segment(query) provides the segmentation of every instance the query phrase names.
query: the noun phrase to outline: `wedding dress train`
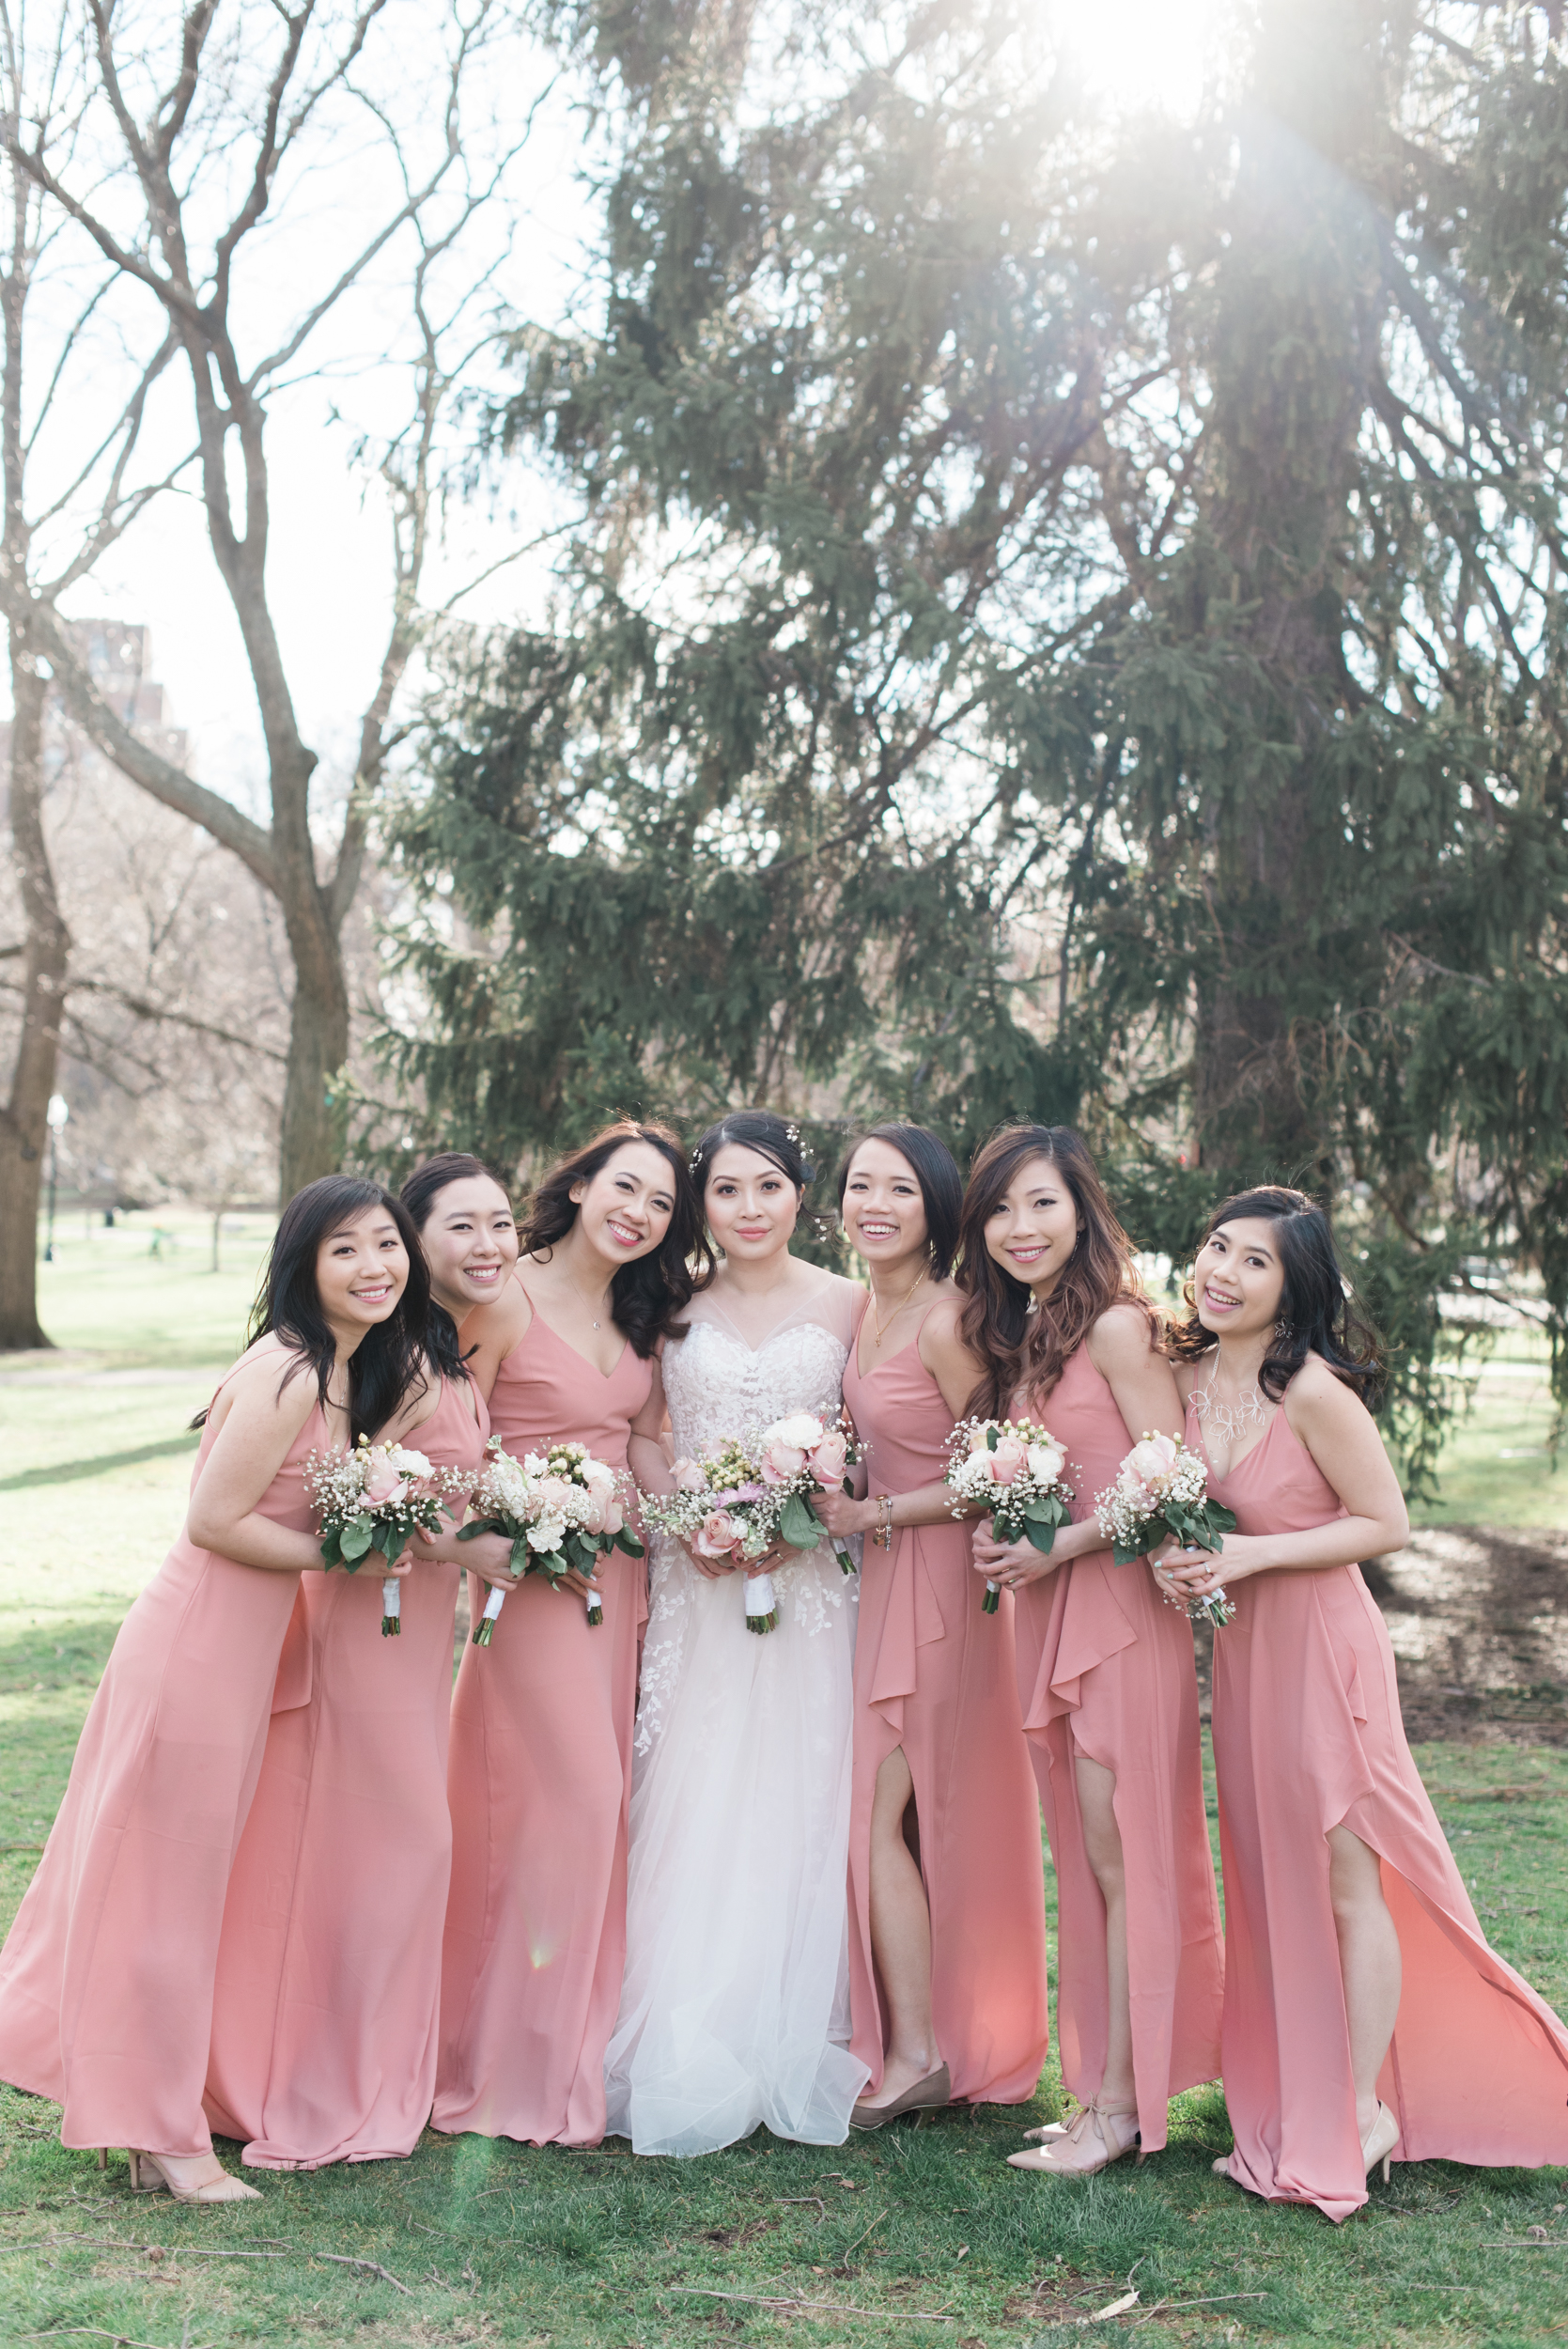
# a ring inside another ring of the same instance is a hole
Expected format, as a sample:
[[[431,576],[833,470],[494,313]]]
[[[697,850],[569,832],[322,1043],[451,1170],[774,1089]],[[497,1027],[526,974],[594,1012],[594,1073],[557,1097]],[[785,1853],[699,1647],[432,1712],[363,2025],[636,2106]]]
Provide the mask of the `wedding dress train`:
[[[704,1578],[676,1542],[656,1537],[633,1765],[626,1973],[619,2015],[606,2058],[607,2127],[644,2154],[698,2155],[738,2140],[762,2123],[781,2138],[840,2144],[867,2071],[848,2051],[846,1860],[849,1824],[853,1644],[858,1588],[827,1542],[774,1576],[780,1625],[765,1637],[746,1631],[741,1577]],[[727,1435],[747,1433],[798,1409],[836,1417],[852,1326],[852,1284],[826,1274],[819,1288],[753,1349],[712,1296],[693,1299],[685,1338],[666,1344],[662,1369],[677,1455],[695,1456]]]

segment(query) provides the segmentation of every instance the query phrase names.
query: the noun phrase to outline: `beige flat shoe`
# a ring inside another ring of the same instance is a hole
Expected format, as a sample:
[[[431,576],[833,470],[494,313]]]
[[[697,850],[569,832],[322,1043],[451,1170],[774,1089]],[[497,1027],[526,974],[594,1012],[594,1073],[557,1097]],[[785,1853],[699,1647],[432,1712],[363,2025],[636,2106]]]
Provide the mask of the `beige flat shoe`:
[[[888,2104],[856,2103],[850,2117],[850,2126],[863,2133],[873,2132],[908,2111],[943,2108],[951,2102],[951,2083],[949,2067],[944,2063]]]
[[[1106,2106],[1097,2097],[1080,2109],[1057,2138],[1006,2157],[1009,2165],[1022,2170],[1051,2172],[1065,2176],[1091,2176],[1135,2151],[1140,2166],[1145,2158],[1138,2130],[1136,2106]]]
[[[178,2185],[158,2156],[144,2151],[129,2150],[131,2191],[140,2194],[168,2191],[177,2202],[207,2206],[248,2199],[261,2199],[258,2190],[219,2168],[217,2175],[200,2180],[194,2187]]]
[[[1231,2156],[1229,2155],[1217,2157],[1211,2161],[1211,2172],[1217,2176],[1227,2177],[1231,2174],[1229,2167]]]

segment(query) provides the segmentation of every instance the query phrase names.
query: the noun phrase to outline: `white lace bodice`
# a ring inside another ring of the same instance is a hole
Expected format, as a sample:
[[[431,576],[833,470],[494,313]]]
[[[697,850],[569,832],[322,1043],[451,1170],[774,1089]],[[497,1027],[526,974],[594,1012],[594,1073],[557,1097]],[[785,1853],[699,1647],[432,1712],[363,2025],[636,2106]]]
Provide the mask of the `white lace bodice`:
[[[819,1290],[787,1316],[753,1349],[712,1295],[700,1293],[688,1312],[686,1337],[664,1345],[662,1373],[676,1456],[697,1457],[727,1436],[746,1436],[794,1411],[811,1410],[831,1423],[838,1415],[853,1323],[854,1285],[831,1275]],[[646,1757],[663,1731],[667,1703],[679,1680],[689,1611],[705,1584],[678,1542],[656,1535],[650,1553],[650,1612],[641,1674],[635,1751]],[[781,1615],[803,1636],[819,1636],[852,1612],[858,1597],[858,1576],[846,1576],[828,1541],[772,1574]],[[737,1587],[732,1594],[737,1623],[742,1603]]]

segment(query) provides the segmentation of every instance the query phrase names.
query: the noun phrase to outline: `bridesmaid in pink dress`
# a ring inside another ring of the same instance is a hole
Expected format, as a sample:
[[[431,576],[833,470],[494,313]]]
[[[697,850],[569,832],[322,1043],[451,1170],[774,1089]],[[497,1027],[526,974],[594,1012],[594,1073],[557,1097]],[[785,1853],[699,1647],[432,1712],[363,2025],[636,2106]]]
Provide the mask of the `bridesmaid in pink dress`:
[[[401,1636],[380,1638],[380,1574],[308,1571],[302,1579],[306,1669],[279,1680],[259,1783],[230,1879],[219,1959],[206,2109],[214,2131],[244,2139],[247,2166],[293,2169],[409,2155],[429,2117],[435,2084],[442,1943],[453,1841],[446,1786],[458,1557],[505,1567],[510,1545],[488,1534],[458,1552],[456,1528],[415,1545],[401,1593]],[[435,1299],[429,1372],[380,1439],[411,1444],[438,1467],[477,1472],[489,1425],[483,1402],[458,1361],[455,1321],[493,1300],[518,1257],[517,1235],[505,1191],[476,1159],[450,1153],[417,1171],[401,1199],[419,1231]]]
[[[948,1272],[957,1243],[962,1178],[944,1144],[922,1127],[878,1126],[853,1147],[839,1179],[846,1232],[869,1267],[871,1293],[844,1377],[844,1397],[868,1451],[869,1498],[826,1495],[815,1506],[834,1533],[865,1533],[855,1661],[852,1815],[849,1847],[851,2049],[871,2074],[852,2123],[870,2130],[908,2109],[951,2101],[1017,2103],[1032,2095],[1048,2046],[1048,2015],[1041,1848],[1034,1782],[1019,1730],[1011,1603],[986,1617],[970,1569],[970,1529],[954,1519],[944,1481],[948,1439],[983,1374],[957,1333],[960,1299]]]
[[[1032,2132],[1036,2145],[1008,2157],[1015,2167],[1085,2175],[1137,2149],[1140,2159],[1166,2144],[1169,2097],[1216,2076],[1222,1988],[1221,1931],[1203,1796],[1199,1718],[1192,1638],[1184,1617],[1164,1605],[1145,1562],[1116,1569],[1094,1518],[1094,1501],[1143,1432],[1180,1433],[1180,1402],[1123,1234],[1088,1150],[1069,1128],[1003,1128],[977,1155],[965,1198],[959,1282],[968,1294],[963,1331],[989,1367],[985,1411],[1042,1420],[1067,1451],[1073,1517],[1043,1558],[1027,1542],[1004,1547],[985,1525],[975,1538],[975,1570],[1018,1592],[1016,1630],[1020,1700],[1059,1884],[1058,2035],[1063,2078],[1081,2108],[1068,2126]]]
[[[132,2186],[204,2203],[255,2195],[218,2164],[203,2108],[220,1935],[231,1868],[257,1781],[281,1656],[303,1652],[299,1578],[318,1560],[313,1513],[301,1481],[307,1455],[384,1423],[411,1388],[427,1334],[428,1287],[413,1228],[400,1204],[372,1182],[329,1175],[300,1191],[281,1217],[248,1349],[208,1407],[184,1532],[125,1620],[90,1710],[54,1829],[0,1958],[0,2077],[62,2103],[64,2145],[131,2147]]]
[[[1239,1519],[1220,1553],[1174,1552],[1160,1561],[1161,1579],[1183,1604],[1224,1589],[1236,1612],[1215,1638],[1214,1730],[1227,1910],[1223,2076],[1235,2148],[1217,2168],[1264,2199],[1312,2202],[1338,2221],[1367,2201],[1366,2176],[1391,2158],[1521,2167],[1568,2162],[1568,2031],[1519,1975],[1488,1947],[1405,1740],[1390,1641],[1357,1562],[1404,1544],[1408,1525],[1397,1481],[1365,1402],[1382,1384],[1378,1352],[1345,1289],[1326,1215],[1301,1192],[1267,1186],[1231,1199],[1218,1212],[1196,1256],[1188,1317],[1173,1341],[1185,1362],[1188,1441],[1207,1452],[1211,1490]]]
[[[467,1646],[455,1689],[449,1780],[455,1846],[445,1935],[434,2126],[540,2143],[597,2144],[605,2131],[604,2052],[617,2015],[625,1955],[629,1802],[640,1628],[647,1617],[644,1562],[616,1554],[601,1564],[603,1624],[590,1628],[578,1577],[556,1588],[534,1576],[510,1588],[488,1647]],[[581,1439],[598,1457],[625,1470],[631,1426],[650,1402],[656,1344],[690,1299],[703,1247],[699,1203],[679,1143],[666,1128],[621,1122],[558,1163],[540,1184],[521,1237],[525,1255],[504,1298],[464,1325],[462,1336],[495,1435],[515,1456],[559,1439]]]

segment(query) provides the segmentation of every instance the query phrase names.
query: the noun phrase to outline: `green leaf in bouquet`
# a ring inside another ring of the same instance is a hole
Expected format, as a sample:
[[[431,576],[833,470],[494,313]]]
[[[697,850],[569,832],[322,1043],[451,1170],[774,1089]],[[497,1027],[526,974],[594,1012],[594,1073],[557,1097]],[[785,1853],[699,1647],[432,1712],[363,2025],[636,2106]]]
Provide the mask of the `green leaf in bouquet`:
[[[1055,1532],[1058,1529],[1059,1519],[1051,1519],[1043,1523],[1031,1512],[1027,1512],[1025,1521],[1025,1531],[1032,1545],[1041,1553],[1048,1555],[1053,1546]]]
[[[821,1525],[801,1495],[791,1493],[784,1501],[779,1520],[779,1531],[785,1542],[798,1548],[808,1549],[817,1547],[821,1537]]]
[[[999,1440],[999,1434],[997,1428],[993,1425],[986,1428],[986,1448],[991,1452],[995,1453]]]
[[[339,1529],[334,1528],[324,1534],[320,1543],[320,1551],[325,1566],[329,1569],[343,1563]]]
[[[624,1527],[614,1537],[613,1546],[633,1558],[642,1558],[645,1553],[644,1545],[629,1528]]]
[[[350,1571],[354,1571],[372,1545],[375,1533],[374,1520],[362,1515],[349,1520],[340,1529],[339,1543],[342,1559]]]
[[[1114,1565],[1120,1566],[1133,1563],[1145,1555],[1144,1549],[1141,1547],[1127,1547],[1117,1541],[1113,1546],[1112,1553]]]

